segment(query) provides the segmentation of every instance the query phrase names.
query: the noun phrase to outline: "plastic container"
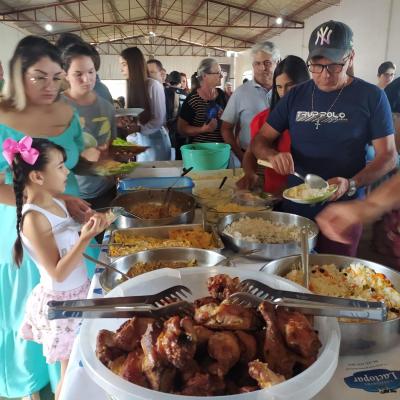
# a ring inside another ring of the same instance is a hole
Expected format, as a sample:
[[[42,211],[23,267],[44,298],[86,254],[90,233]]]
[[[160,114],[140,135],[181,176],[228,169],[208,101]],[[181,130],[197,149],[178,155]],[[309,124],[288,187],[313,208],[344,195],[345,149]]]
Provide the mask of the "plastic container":
[[[220,184],[222,179],[226,176],[228,177],[228,181],[223,185],[225,186],[229,183],[232,178],[235,182],[244,176],[244,172],[242,168],[236,168],[235,170],[231,169],[212,170],[200,171],[191,171],[186,175],[194,180],[196,183],[202,181],[207,181],[218,180],[218,184],[216,186]]]
[[[193,167],[194,170],[209,170],[224,169],[228,167],[230,156],[230,145],[223,143],[195,143],[181,146],[183,165],[186,168]]]
[[[132,178],[120,180],[117,186],[118,193],[128,193],[134,190],[143,189],[167,189],[168,187],[176,182],[172,190],[185,192],[191,194],[194,184],[191,178],[185,177],[181,177],[177,183],[176,181],[178,176],[175,177],[161,177],[139,178]]]
[[[265,193],[264,197],[261,197],[261,193],[254,192],[247,190],[235,190],[234,201],[241,205],[255,207],[260,207],[268,205],[272,205],[276,198],[271,194]]]
[[[317,360],[308,368],[298,375],[270,388],[242,394],[221,396],[211,396],[206,398],[212,400],[223,400],[227,399],[242,400],[308,400],[312,398],[325,387],[332,377],[337,365],[339,352],[340,332],[336,318],[315,317],[314,324],[322,344]],[[226,267],[215,267],[200,268],[164,269],[158,270],[143,274],[119,285],[105,296],[107,297],[154,294],[174,285],[184,285],[190,288],[193,294],[189,301],[208,295],[207,288],[207,278],[222,273],[242,279],[255,279],[279,289],[299,291],[306,291],[301,286],[282,278],[276,276],[238,268]],[[115,374],[100,362],[95,353],[96,339],[98,333],[102,328],[114,331],[120,327],[125,319],[102,319],[87,319],[83,321],[80,331],[79,342],[82,360],[89,377],[106,391],[114,400],[204,400],[205,397],[191,396],[183,396],[154,391],[131,383]]]

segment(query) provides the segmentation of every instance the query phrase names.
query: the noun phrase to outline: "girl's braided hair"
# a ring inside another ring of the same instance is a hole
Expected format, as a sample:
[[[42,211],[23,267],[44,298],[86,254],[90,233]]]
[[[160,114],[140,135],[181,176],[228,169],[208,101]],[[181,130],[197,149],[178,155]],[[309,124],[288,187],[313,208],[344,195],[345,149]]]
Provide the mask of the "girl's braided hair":
[[[13,187],[16,201],[17,217],[16,227],[17,231],[17,238],[14,245],[13,254],[14,261],[18,268],[21,264],[23,255],[23,250],[20,232],[22,228],[22,209],[24,202],[24,193],[26,185],[29,183],[29,174],[33,171],[43,171],[48,163],[49,161],[49,151],[54,149],[61,152],[65,161],[66,157],[65,150],[60,146],[45,139],[33,139],[32,148],[39,150],[39,155],[35,163],[31,165],[23,160],[20,154],[16,154],[12,162],[13,182]]]

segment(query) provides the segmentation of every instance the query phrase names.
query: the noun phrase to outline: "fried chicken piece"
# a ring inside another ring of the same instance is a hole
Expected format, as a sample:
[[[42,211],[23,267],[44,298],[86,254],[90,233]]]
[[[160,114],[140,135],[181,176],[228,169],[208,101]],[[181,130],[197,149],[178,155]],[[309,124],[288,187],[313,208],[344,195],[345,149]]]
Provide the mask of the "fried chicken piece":
[[[237,336],[231,332],[227,331],[213,333],[208,342],[208,354],[217,361],[211,364],[207,370],[212,374],[221,377],[225,376],[234,365],[239,361],[241,352]]]
[[[239,393],[249,393],[260,389],[259,388],[258,386],[244,386],[239,389]]]
[[[247,308],[239,305],[222,302],[220,305],[214,304],[208,304],[195,309],[194,319],[196,322],[209,328],[217,329],[240,330],[255,330],[259,324],[255,309]]]
[[[196,360],[189,360],[186,364],[184,369],[180,369],[180,376],[183,382],[187,382],[197,373],[203,372],[200,366]]]
[[[210,294],[213,298],[221,300],[221,301],[226,299],[232,294],[239,291],[240,280],[236,277],[232,278],[228,275],[224,274],[220,274],[213,277],[208,278],[207,284],[208,290]]]
[[[140,345],[140,341],[149,324],[155,321],[153,318],[133,317],[125,322],[116,332],[114,338],[114,346],[128,352],[132,351]]]
[[[261,389],[267,388],[285,381],[285,377],[282,375],[274,373],[271,369],[269,369],[267,363],[263,363],[258,360],[254,360],[248,364],[249,366],[249,373],[251,377],[257,381]]]
[[[283,309],[278,309],[276,313],[278,326],[283,336],[288,347],[305,358],[316,358],[318,354],[318,351],[322,344],[319,339],[317,334],[313,329],[308,319],[301,313],[294,311],[287,311]]]
[[[143,372],[142,367],[144,356],[143,350],[140,348],[136,348],[135,350],[129,353],[120,369],[119,375],[125,379],[135,384],[148,388],[149,386],[145,375]]]
[[[234,332],[238,340],[241,353],[240,354],[240,361],[247,363],[250,361],[255,359],[257,355],[257,343],[255,337],[250,334],[239,330]]]
[[[196,373],[191,379],[187,381],[182,390],[179,394],[191,396],[210,396],[223,395],[225,388],[225,384],[223,380],[216,376],[212,376],[207,373]]]
[[[197,345],[200,346],[208,343],[209,338],[214,334],[214,332],[201,325],[194,325],[193,327],[197,340]]]
[[[96,354],[100,361],[106,366],[112,361],[125,353],[122,350],[115,347],[115,333],[111,331],[107,330],[100,330],[97,336],[96,343]]]
[[[266,327],[263,352],[264,354],[264,360],[268,365],[271,370],[285,376],[287,379],[293,376],[293,367],[296,361],[295,356],[288,348],[286,348],[284,340],[277,323],[276,313],[272,305],[266,302],[262,302],[258,308],[262,315],[266,323]]]
[[[176,372],[176,369],[168,363],[162,355],[158,353],[156,344],[158,336],[161,332],[161,328],[157,326],[155,322],[148,324],[147,329],[141,340],[141,346],[143,350],[144,356],[142,364],[142,369],[152,389],[164,392],[172,392],[174,380]]]
[[[163,329],[158,338],[156,344],[158,353],[162,355],[167,361],[177,368],[180,369],[184,368],[187,363],[194,358],[196,350],[196,344],[197,340],[195,331],[193,325],[193,320],[188,317],[180,318],[179,316],[175,316],[168,319],[164,324]]]
[[[113,372],[118,375],[121,375],[122,367],[128,355],[126,354],[123,355],[113,360],[108,363],[108,368]]]
[[[193,302],[195,308],[198,308],[204,305],[213,303],[218,304],[220,303],[220,301],[210,296],[208,296],[206,297],[200,298],[195,300],[194,303]]]

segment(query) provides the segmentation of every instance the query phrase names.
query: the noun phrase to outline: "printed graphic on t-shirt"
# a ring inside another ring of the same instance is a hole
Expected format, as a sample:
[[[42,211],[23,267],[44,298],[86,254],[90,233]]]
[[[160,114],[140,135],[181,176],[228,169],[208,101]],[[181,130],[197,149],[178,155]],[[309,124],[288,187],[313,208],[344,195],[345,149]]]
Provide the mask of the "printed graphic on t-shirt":
[[[88,124],[85,118],[81,116],[80,121],[83,133],[85,143],[85,147],[96,147],[106,143],[110,140],[112,131],[110,121],[108,117],[104,116],[100,116],[92,118]]]
[[[297,111],[296,118],[296,122],[306,122],[310,123],[310,122],[315,124],[316,129],[318,129],[320,125],[327,123],[347,122],[346,113],[342,112],[335,112],[331,111],[327,112],[321,111]]]

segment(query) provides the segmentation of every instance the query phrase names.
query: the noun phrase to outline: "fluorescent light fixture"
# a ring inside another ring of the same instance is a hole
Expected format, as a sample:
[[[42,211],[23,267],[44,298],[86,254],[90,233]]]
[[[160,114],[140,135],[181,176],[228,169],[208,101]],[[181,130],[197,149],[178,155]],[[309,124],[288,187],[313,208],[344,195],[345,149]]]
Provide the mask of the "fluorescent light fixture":
[[[276,23],[279,25],[281,25],[283,21],[284,20],[280,17],[276,18]]]

